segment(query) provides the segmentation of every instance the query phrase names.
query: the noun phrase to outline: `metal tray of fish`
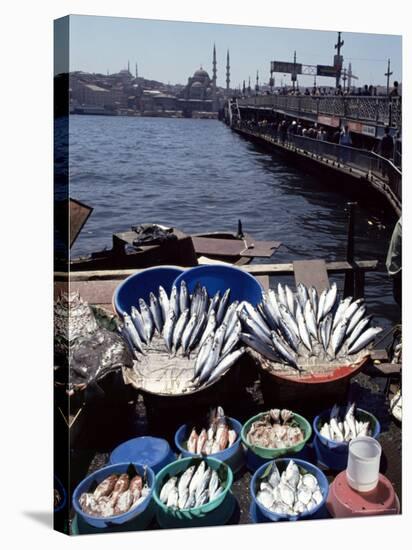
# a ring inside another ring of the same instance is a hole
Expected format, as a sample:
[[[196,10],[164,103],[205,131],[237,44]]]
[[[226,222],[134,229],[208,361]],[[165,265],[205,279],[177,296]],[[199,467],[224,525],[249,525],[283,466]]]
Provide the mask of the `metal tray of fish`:
[[[299,284],[295,293],[286,285],[278,284],[277,293],[271,289],[262,293],[262,302],[255,308],[246,303],[239,315],[242,323],[241,341],[248,346],[247,351],[264,369],[272,373],[294,377],[309,377],[330,372],[337,368],[346,367],[358,368],[370,354],[370,348],[375,337],[382,329],[378,327],[370,327],[371,317],[366,315],[366,307],[363,299],[355,300],[351,297],[340,300],[335,282],[329,290],[324,290],[319,297],[315,289]]]
[[[118,330],[133,352],[135,359],[133,369],[123,371],[125,382],[133,385],[136,389],[157,395],[172,396],[192,394],[210,387],[219,381],[244,354],[245,348],[239,346],[239,335],[241,331],[241,324],[238,317],[239,301],[230,302],[230,288],[221,296],[219,291],[210,298],[206,288],[198,283],[192,295],[188,291],[184,280],[179,287],[173,286],[169,297],[161,286],[157,297],[151,292],[149,305],[142,299],[138,299],[139,309],[132,306],[130,314],[124,314],[123,323]]]
[[[154,340],[158,340],[157,349],[154,342],[147,355],[142,361],[135,361],[133,368],[124,368],[123,373],[124,383],[132,385],[135,389],[143,394],[162,397],[176,397],[195,396],[201,393],[207,393],[221,387],[233,390],[233,384],[239,379],[243,364],[250,368],[250,360],[247,354],[239,358],[235,365],[219,377],[199,387],[194,387],[192,381],[195,368],[196,358],[190,359],[180,356],[171,357],[162,347],[161,340],[154,337]]]

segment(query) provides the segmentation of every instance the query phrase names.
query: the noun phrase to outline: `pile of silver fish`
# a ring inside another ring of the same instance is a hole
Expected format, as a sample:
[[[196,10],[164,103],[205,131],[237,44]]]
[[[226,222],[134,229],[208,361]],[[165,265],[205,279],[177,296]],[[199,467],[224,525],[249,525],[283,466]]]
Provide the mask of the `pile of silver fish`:
[[[92,493],[83,493],[79,499],[79,503],[83,511],[90,515],[100,517],[108,517],[115,516],[126,513],[141,504],[151,491],[140,475],[136,475],[131,478],[125,473],[120,475],[112,474],[99,484]]]
[[[203,505],[216,499],[223,491],[223,487],[219,478],[217,471],[209,468],[204,460],[198,466],[194,465],[190,466],[181,475],[171,477],[163,486],[160,492],[160,500],[168,507],[181,510],[189,509]]]
[[[319,432],[322,436],[332,441],[341,442],[348,442],[359,436],[371,436],[370,422],[366,421],[364,422],[356,419],[356,407],[355,403],[349,403],[346,408],[342,413],[339,406],[335,404],[330,413],[330,420],[322,425]]]
[[[353,300],[352,296],[339,301],[337,287],[334,282],[329,289],[322,292],[319,297],[316,288],[298,284],[296,294],[286,285],[278,284],[277,293],[271,289],[262,292],[262,300],[255,309],[250,304],[244,303],[244,307],[240,313],[244,331],[240,335],[240,339],[254,350],[273,362],[286,364],[301,371],[300,363],[304,363],[304,359],[313,356],[323,360],[332,361],[336,359],[343,359],[360,351],[370,344],[382,328],[370,327],[371,317],[366,315],[366,307],[363,299]]]
[[[238,437],[234,429],[230,429],[222,407],[217,407],[217,409],[211,411],[208,429],[203,428],[198,435],[196,428],[192,428],[187,444],[187,449],[190,453],[209,455],[214,454],[232,446]]]
[[[275,461],[272,462],[270,469],[267,475],[262,477],[260,481],[256,497],[260,504],[272,512],[279,514],[286,514],[291,516],[295,516],[311,510],[323,501],[323,496],[317,478],[312,474],[307,472],[301,471],[293,460],[290,460],[286,469],[280,474]]]
[[[259,420],[253,422],[247,435],[247,441],[252,445],[267,448],[287,448],[295,445],[303,441],[305,434],[298,424],[293,420],[294,413],[286,409],[281,410],[277,409],[271,409],[267,414],[262,416]]]
[[[226,290],[223,295],[218,291],[213,297],[209,297],[207,289],[198,283],[190,295],[184,280],[178,289],[174,284],[169,297],[161,285],[157,296],[151,292],[148,305],[142,298],[138,299],[139,308],[132,306],[130,315],[124,313],[124,324],[119,327],[119,331],[134,352],[135,357],[139,360],[139,354],[145,354],[155,333],[162,337],[167,351],[172,355],[188,357],[193,353],[196,358],[192,383],[197,386],[213,382],[228,371],[244,352],[244,348],[237,349],[241,327],[237,313],[239,302],[235,301],[229,305],[230,289]]]

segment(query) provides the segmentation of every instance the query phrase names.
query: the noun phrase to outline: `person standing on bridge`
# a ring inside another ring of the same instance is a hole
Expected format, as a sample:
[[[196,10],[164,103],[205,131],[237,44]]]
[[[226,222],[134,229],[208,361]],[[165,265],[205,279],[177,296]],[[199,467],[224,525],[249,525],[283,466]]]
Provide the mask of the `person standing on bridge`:
[[[394,143],[394,163],[397,167],[401,168],[402,164],[402,139],[401,132],[398,130],[395,136]]]
[[[349,160],[350,154],[350,150],[346,148],[352,146],[352,140],[350,134],[348,125],[345,125],[343,130],[341,132],[339,138],[339,145],[342,145],[346,147],[339,148],[338,158],[340,162],[345,163]]]
[[[394,84],[394,87],[389,94],[389,97],[397,97],[399,96],[398,87],[399,86],[398,81],[394,81],[393,86]]]
[[[333,132],[332,136],[332,140],[330,140],[334,143],[339,144],[340,139],[340,135],[342,131],[342,128],[340,127],[334,132]]]
[[[281,123],[280,130],[280,138],[283,144],[284,144],[286,137],[288,125],[285,119],[283,119]]]
[[[340,134],[339,143],[340,145],[351,146],[352,144],[352,140],[350,134],[348,125],[345,125],[343,130],[342,130]]]
[[[394,146],[394,142],[392,137],[390,134],[390,130],[389,126],[385,126],[384,135],[381,140],[380,146],[380,150],[381,156],[393,162]],[[389,176],[387,165],[385,162],[382,162],[382,174],[385,178]]]
[[[364,86],[362,95],[364,96],[368,96],[370,95],[368,86],[366,83]]]
[[[297,123],[296,120],[293,120],[287,129],[288,139],[292,144],[294,144],[297,127]]]

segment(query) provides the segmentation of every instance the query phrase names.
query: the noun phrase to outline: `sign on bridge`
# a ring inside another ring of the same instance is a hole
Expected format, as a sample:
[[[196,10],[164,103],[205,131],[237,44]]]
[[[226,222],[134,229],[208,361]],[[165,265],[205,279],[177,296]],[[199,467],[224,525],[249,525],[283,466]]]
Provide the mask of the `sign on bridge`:
[[[299,63],[276,61],[271,61],[270,71],[280,73],[287,73],[295,76],[300,74],[305,75],[313,75],[329,77],[336,77],[337,70],[337,66],[317,65],[307,65]]]
[[[302,74],[302,64],[290,62],[275,61],[271,61],[271,72],[283,73],[298,74]]]
[[[320,76],[332,77],[336,77],[336,71],[337,73],[336,67],[332,66],[321,65],[317,65],[317,75]]]

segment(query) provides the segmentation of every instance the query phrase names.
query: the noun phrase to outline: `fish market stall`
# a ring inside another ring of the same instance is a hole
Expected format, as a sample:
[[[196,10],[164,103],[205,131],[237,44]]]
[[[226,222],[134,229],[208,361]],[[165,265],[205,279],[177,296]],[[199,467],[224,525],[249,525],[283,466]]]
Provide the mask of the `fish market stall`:
[[[153,505],[158,510],[146,521],[132,523],[122,528],[145,529],[181,526],[175,512],[190,496],[185,489],[179,490],[209,456],[211,469],[219,473],[213,475],[212,493],[227,491],[231,495],[210,512],[210,524],[274,521],[257,506],[258,493],[268,486],[250,485],[255,469],[261,466],[247,462],[237,425],[253,427],[253,440],[249,439],[250,445],[282,448],[272,435],[265,435],[256,415],[261,415],[270,432],[290,438],[291,445],[303,444],[305,456],[278,467],[279,475],[299,469],[296,490],[315,476],[321,496],[312,490],[315,514],[307,518],[327,517],[325,479],[330,485],[337,475],[333,468],[319,462],[311,432],[313,418],[336,404],[343,406],[355,402],[360,415],[346,416],[344,407],[336,416],[338,430],[331,432],[334,422],[328,417],[318,426],[321,436],[347,439],[353,433],[378,437],[383,450],[381,469],[401,500],[401,470],[399,456],[401,441],[400,423],[390,414],[383,372],[369,373],[375,352],[370,348],[380,327],[372,327],[364,304],[358,299],[340,298],[336,285],[332,284],[311,299],[310,285],[297,285],[295,292],[284,284],[265,291],[259,284],[259,296],[249,301],[247,297],[237,296],[235,287],[212,289],[197,278],[192,284],[182,280],[163,293],[159,284],[143,299],[136,294],[135,305],[117,319],[110,332],[123,343],[129,363],[114,369],[124,387],[131,390],[115,440],[96,441],[86,449],[74,446],[72,454],[73,485],[77,486],[87,475],[100,470],[109,462],[111,451],[124,441],[145,436],[157,436],[166,440],[176,453],[182,452],[176,441],[189,453],[187,469],[168,470],[161,479],[166,482],[176,476],[176,485],[170,496],[170,511],[162,509],[168,502],[160,484],[153,486]],[[98,301],[90,303],[112,311],[112,296],[122,279],[109,279],[89,281],[89,289],[100,285]],[[229,464],[216,456],[236,447],[243,452],[243,464],[238,462],[232,480],[213,461]],[[192,497],[194,509],[207,505],[206,495],[211,479],[205,479]],[[298,515],[309,494],[305,489],[294,493],[292,507]],[[94,532],[92,525],[87,527],[73,514],[72,532]],[[303,398],[310,384],[315,388],[313,410],[307,409]],[[289,410],[305,420],[300,433],[287,415]],[[220,412],[210,424],[198,421],[212,410]],[[185,526],[197,525],[190,513],[185,515]],[[181,439],[174,439],[183,422],[186,426]],[[376,433],[376,424],[360,425],[376,418],[381,429]],[[288,392],[285,383],[299,385],[300,395],[295,388]],[[271,473],[264,468],[261,472],[262,484]],[[284,514],[283,505],[277,501],[278,514]],[[325,391],[328,384],[336,384],[331,393]],[[345,421],[356,431],[347,432]],[[274,505],[270,497],[266,495],[266,504]],[[94,367],[86,368],[86,378]],[[279,307],[274,314],[273,303]],[[92,431],[92,421],[86,430]],[[110,292],[101,291],[105,285]]]

